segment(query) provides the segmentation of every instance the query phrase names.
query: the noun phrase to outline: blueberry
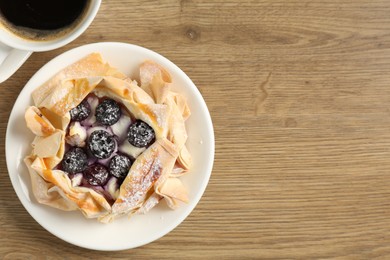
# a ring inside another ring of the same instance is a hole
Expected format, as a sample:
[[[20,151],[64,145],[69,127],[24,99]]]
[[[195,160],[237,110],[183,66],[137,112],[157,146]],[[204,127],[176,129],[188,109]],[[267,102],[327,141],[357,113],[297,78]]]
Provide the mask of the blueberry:
[[[89,184],[94,186],[103,185],[108,181],[109,173],[107,169],[102,165],[98,164],[93,164],[89,166],[84,170],[83,175],[84,178]]]
[[[96,120],[100,123],[107,126],[110,126],[116,123],[120,118],[121,114],[121,110],[117,102],[111,99],[106,99],[98,105],[96,109]]]
[[[67,152],[65,154],[62,161],[61,165],[63,170],[68,173],[71,174],[82,172],[86,168],[88,164],[88,160],[87,155],[83,149],[81,148],[76,147],[71,149]]]
[[[132,164],[132,162],[130,159],[130,158],[125,155],[121,155],[117,154],[111,160],[109,166],[110,174],[120,179],[124,179],[127,175]]]
[[[146,123],[140,120],[137,120],[136,122],[130,125],[128,133],[128,139],[129,143],[136,147],[143,148],[141,147],[146,147],[152,143],[154,141],[155,137],[155,133],[153,129]]]
[[[112,136],[107,132],[103,130],[97,130],[93,132],[92,132],[88,140],[88,148],[90,152],[91,152],[93,156],[99,159],[105,159],[109,158],[114,151],[116,147],[116,142],[113,136]]]
[[[73,121],[81,121],[85,120],[89,116],[91,112],[91,108],[89,104],[86,100],[83,100],[78,106],[70,110],[70,114],[72,122]]]

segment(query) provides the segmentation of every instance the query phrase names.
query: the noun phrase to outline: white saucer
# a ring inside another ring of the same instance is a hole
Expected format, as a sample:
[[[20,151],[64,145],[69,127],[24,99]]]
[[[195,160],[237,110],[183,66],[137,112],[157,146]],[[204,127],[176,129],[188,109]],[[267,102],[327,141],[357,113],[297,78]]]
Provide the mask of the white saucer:
[[[17,195],[28,212],[40,225],[53,234],[63,240],[78,246],[91,249],[108,251],[129,249],[147,244],[167,234],[182,222],[191,212],[195,207],[206,189],[211,174],[214,157],[214,135],[212,123],[206,104],[197,88],[184,72],[166,58],[150,50],[138,46],[122,43],[112,43],[108,42],[85,45],[66,52],[53,59],[40,69],[28,82],[17,99],[10,115],[6,136],[6,158],[10,179]],[[138,74],[139,65],[146,59],[151,59],[162,65],[171,73],[173,80],[173,89],[186,97],[192,113],[186,124],[189,138],[186,145],[193,157],[193,167],[187,175],[182,177],[183,182],[188,189],[190,202],[182,205],[178,210],[170,210],[163,201],[145,215],[136,215],[129,219],[125,217],[120,218],[109,224],[103,224],[94,219],[86,219],[80,211],[65,212],[38,203],[32,194],[29,173],[22,159],[32,151],[30,145],[34,136],[26,126],[24,118],[25,109],[32,104],[31,92],[46,81],[57,72],[92,52],[100,52],[105,60],[121,71],[133,77]]]

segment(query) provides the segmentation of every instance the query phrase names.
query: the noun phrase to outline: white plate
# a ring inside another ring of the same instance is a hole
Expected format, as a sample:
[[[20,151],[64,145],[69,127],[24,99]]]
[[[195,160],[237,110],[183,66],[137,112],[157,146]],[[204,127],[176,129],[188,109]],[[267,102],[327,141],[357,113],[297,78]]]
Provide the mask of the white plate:
[[[214,136],[212,122],[206,105],[199,91],[186,74],[166,58],[152,51],[138,46],[122,43],[96,43],[79,47],[66,52],[53,59],[40,69],[30,80],[21,92],[14,106],[9,119],[6,136],[6,157],[9,174],[12,184],[21,202],[32,217],[44,228],[61,239],[78,246],[96,250],[120,250],[134,248],[151,242],[167,234],[182,222],[193,210],[203,194],[209,180],[212,168],[214,156]],[[33,104],[31,96],[32,91],[42,84],[57,72],[92,52],[100,52],[105,60],[123,72],[133,77],[138,74],[139,65],[146,59],[151,59],[162,65],[171,73],[173,80],[173,90],[182,93],[186,97],[192,113],[186,124],[189,137],[187,145],[193,157],[193,167],[187,175],[181,178],[189,191],[189,203],[181,205],[180,209],[172,210],[163,202],[145,215],[136,215],[129,219],[125,217],[120,218],[109,224],[101,224],[95,219],[85,219],[80,211],[65,212],[38,203],[32,193],[28,171],[22,159],[31,152],[30,145],[33,139],[33,134],[26,127],[24,117],[25,108]]]

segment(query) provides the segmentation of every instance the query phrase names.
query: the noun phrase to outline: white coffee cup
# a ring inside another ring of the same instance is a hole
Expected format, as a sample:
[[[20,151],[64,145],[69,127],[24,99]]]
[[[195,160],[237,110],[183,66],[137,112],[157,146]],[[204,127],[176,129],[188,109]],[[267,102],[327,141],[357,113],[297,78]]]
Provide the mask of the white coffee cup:
[[[48,40],[36,40],[26,39],[13,33],[4,26],[0,26],[0,83],[6,80],[16,72],[19,68],[28,58],[33,52],[38,52],[47,51],[59,48],[73,41],[85,31],[94,19],[99,9],[102,0],[91,0],[88,8],[82,18],[72,30],[62,36]]]

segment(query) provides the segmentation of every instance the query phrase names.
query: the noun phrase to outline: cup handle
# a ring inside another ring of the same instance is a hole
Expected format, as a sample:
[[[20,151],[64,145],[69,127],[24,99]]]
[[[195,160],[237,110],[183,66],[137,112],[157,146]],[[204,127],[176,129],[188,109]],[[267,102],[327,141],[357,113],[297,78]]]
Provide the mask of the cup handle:
[[[15,49],[4,44],[0,43],[0,83],[1,83],[6,80],[16,72],[19,68],[28,58],[32,53],[33,52],[23,50]]]

